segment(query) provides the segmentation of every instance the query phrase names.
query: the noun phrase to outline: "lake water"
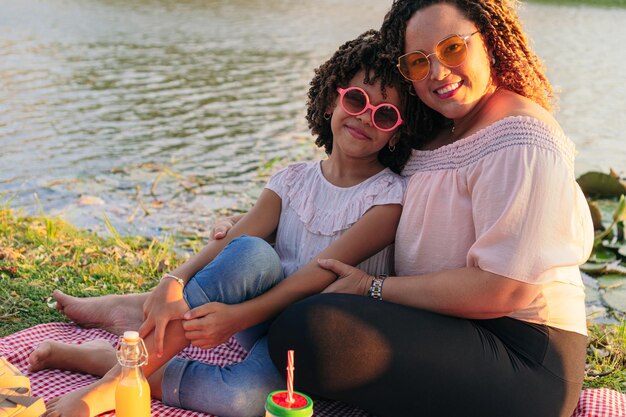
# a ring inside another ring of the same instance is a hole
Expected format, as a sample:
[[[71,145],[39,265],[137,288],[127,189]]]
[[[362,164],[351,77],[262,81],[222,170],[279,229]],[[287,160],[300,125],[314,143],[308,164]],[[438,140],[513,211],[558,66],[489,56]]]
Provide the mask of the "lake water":
[[[292,161],[318,157],[304,120],[305,96],[314,68],[325,60],[339,44],[380,23],[391,2],[378,0],[257,0],[18,0],[0,0],[0,200],[30,212],[60,215],[78,226],[103,231],[105,214],[121,234],[204,234],[216,215],[250,207],[271,170]],[[549,78],[561,92],[558,119],[579,150],[576,168],[578,175],[589,170],[626,170],[626,133],[624,68],[626,64],[626,49],[622,46],[626,33],[626,9],[525,5],[520,11],[535,48],[547,65]]]

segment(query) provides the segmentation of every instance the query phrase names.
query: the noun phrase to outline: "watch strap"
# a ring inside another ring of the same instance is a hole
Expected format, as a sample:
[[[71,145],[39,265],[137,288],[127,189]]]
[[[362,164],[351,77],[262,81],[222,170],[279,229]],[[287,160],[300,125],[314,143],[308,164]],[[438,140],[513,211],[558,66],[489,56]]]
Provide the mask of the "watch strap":
[[[368,296],[378,300],[382,300],[382,288],[384,280],[389,276],[386,274],[381,274],[374,277],[371,284],[370,288],[368,292]]]

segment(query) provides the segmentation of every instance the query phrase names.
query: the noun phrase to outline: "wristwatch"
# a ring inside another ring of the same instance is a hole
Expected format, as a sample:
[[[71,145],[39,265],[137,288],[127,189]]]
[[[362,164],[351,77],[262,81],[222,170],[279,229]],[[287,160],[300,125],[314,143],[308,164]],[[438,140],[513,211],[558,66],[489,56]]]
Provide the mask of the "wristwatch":
[[[368,292],[368,296],[378,300],[382,300],[382,288],[384,280],[389,276],[386,274],[381,274],[374,277],[370,288]]]

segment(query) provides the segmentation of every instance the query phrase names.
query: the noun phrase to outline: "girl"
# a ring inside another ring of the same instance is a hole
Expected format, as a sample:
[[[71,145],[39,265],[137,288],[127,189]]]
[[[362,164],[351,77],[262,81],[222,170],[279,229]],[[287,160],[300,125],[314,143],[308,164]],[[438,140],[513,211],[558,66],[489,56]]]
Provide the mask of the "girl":
[[[378,32],[370,31],[347,43],[317,70],[309,92],[307,117],[318,146],[323,146],[329,156],[324,161],[291,165],[272,177],[253,208],[222,240],[212,241],[184,264],[165,276],[150,294],[127,299],[137,320],[141,319],[141,305],[146,318],[140,329],[151,357],[144,370],[150,381],[152,394],[167,404],[218,415],[241,417],[262,415],[265,395],[283,384],[283,379],[270,361],[263,325],[290,304],[309,295],[320,292],[335,280],[335,274],[318,267],[316,257],[334,258],[376,274],[390,273],[391,248],[400,214],[405,183],[397,175],[410,155],[408,137],[415,135],[411,123],[400,115],[412,98],[401,93],[402,80],[391,62],[385,59]],[[80,346],[46,342],[29,357],[32,371],[55,366],[104,376],[99,382],[52,401],[47,416],[93,416],[114,408],[114,388],[119,371],[113,349],[107,344]],[[227,341],[233,334],[249,354],[243,362],[225,368],[173,357],[188,344],[208,348]],[[94,304],[89,313],[92,321],[98,321],[109,313],[117,299],[80,300],[56,293],[61,308],[72,319],[72,311],[85,311],[86,303]],[[275,250],[263,240],[276,232]]]

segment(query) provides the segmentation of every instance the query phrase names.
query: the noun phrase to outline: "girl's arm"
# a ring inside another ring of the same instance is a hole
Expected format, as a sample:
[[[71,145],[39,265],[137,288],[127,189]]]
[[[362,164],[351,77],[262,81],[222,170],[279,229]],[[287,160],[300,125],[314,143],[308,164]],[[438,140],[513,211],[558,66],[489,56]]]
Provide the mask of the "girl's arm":
[[[200,270],[214,259],[227,244],[235,238],[243,234],[265,238],[272,234],[277,227],[281,210],[281,199],[272,191],[264,189],[255,205],[229,232],[225,238],[218,240],[212,240],[197,253],[180,266],[173,270],[171,274],[183,280],[185,284]],[[151,292],[144,306],[144,322],[139,330],[143,338],[154,329],[155,333],[155,344],[158,356],[162,351],[165,329],[169,320],[180,319],[189,308],[183,298],[183,286],[173,279],[163,279]]]
[[[192,310],[184,316],[187,321],[183,323],[187,337],[194,346],[205,347],[215,346],[237,332],[263,322],[274,317],[289,305],[312,294],[319,293],[336,279],[336,274],[319,266],[317,260],[314,259],[299,270],[262,295],[237,305],[226,305],[219,303],[209,303]],[[318,255],[318,257],[331,257],[351,265],[356,265],[383,249],[394,241],[395,233],[401,212],[401,205],[391,204],[373,207],[347,231],[327,248]],[[229,235],[236,229],[234,228],[227,234]]]

